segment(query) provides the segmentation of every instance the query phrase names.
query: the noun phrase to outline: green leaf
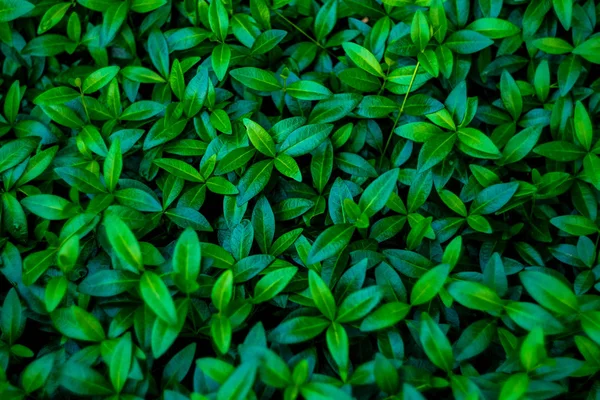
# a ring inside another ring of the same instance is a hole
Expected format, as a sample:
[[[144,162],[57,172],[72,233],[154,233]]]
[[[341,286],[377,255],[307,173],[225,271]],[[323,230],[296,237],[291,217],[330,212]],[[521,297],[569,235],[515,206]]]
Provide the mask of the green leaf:
[[[20,163],[34,150],[37,145],[37,140],[30,138],[23,138],[14,140],[2,145],[0,148],[0,172],[3,172],[15,166]]]
[[[375,381],[381,390],[387,393],[394,393],[398,391],[399,385],[399,378],[398,374],[393,363],[380,353],[376,353],[373,371],[375,377]]]
[[[329,288],[321,278],[314,270],[310,270],[308,275],[309,279],[309,287],[311,296],[317,307],[325,317],[331,320],[334,320],[336,311],[335,301]]]
[[[503,165],[518,162],[527,156],[535,146],[541,135],[542,129],[540,126],[533,126],[525,129],[511,138],[502,151],[502,159],[497,162]]]
[[[259,55],[264,54],[270,51],[282,41],[286,36],[288,32],[281,30],[269,30],[260,34],[255,40],[251,48],[251,53]]]
[[[575,107],[574,118],[574,126],[576,137],[579,142],[588,152],[591,148],[593,139],[593,133],[592,124],[589,116],[583,104],[578,100]]]
[[[212,289],[211,296],[212,301],[215,307],[219,310],[224,310],[227,306],[231,300],[233,295],[233,274],[231,270],[227,270],[217,279]]]
[[[290,319],[277,326],[271,333],[269,336],[270,340],[284,344],[291,344],[304,342],[314,338],[323,332],[331,323],[330,321],[321,317],[302,316]]]
[[[233,366],[226,362],[218,359],[212,358],[201,358],[196,361],[196,366],[205,374],[213,380],[219,384],[223,384],[227,379],[235,370]]]
[[[21,97],[21,91],[19,81],[14,81],[10,87],[6,96],[4,104],[4,113],[10,124],[14,124],[20,107]]]
[[[16,342],[22,334],[25,328],[26,317],[18,295],[15,289],[10,288],[2,306],[2,314],[0,317],[0,326],[2,330],[4,339],[10,344],[12,344]]]
[[[385,76],[381,67],[381,66],[375,57],[370,51],[359,45],[351,42],[346,42],[342,45],[345,52],[350,59],[355,64],[360,68],[372,75],[381,77]]]
[[[177,322],[177,316],[174,303],[166,285],[158,275],[150,271],[145,271],[140,279],[140,289],[141,297],[150,309],[163,321],[171,325],[175,325]]]
[[[275,158],[274,163],[275,167],[280,173],[297,181],[300,182],[302,181],[302,175],[298,163],[290,156],[286,154],[280,154]]]
[[[118,217],[114,215],[107,215],[104,220],[104,224],[107,237],[113,249],[121,261],[139,270],[143,269],[143,260],[139,244],[136,238],[127,225]]]
[[[270,92],[280,90],[282,87],[272,72],[252,67],[243,67],[245,68],[240,68],[230,71],[230,75],[248,88],[259,91]]]
[[[361,177],[368,177],[373,178],[377,176],[377,172],[375,168],[366,160],[362,157],[358,155],[350,153],[342,152],[337,155],[335,159],[335,163],[338,168],[343,171],[354,176]]]
[[[239,195],[237,197],[237,204],[241,206],[259,194],[265,187],[269,181],[273,168],[274,162],[271,160],[263,160],[251,166],[240,180],[238,184]]]
[[[467,26],[466,29],[479,33],[491,39],[501,39],[515,35],[519,33],[520,29],[511,22],[503,19],[495,18],[479,18]]]
[[[121,74],[126,78],[134,82],[145,83],[163,83],[164,79],[154,71],[145,67],[135,66],[129,66],[121,69]]]
[[[461,30],[451,34],[444,43],[449,49],[459,54],[472,54],[480,51],[492,45],[493,41],[484,35],[473,30]]]
[[[382,292],[378,286],[371,286],[357,291],[349,295],[339,306],[336,321],[342,323],[346,323],[356,321],[364,317],[370,313],[372,309],[376,307],[382,297]]]
[[[66,368],[61,369],[60,376],[60,384],[69,391],[81,396],[111,396],[114,392],[110,383],[105,379],[103,375],[85,364],[75,362],[71,362]]]
[[[355,230],[354,225],[344,224],[340,224],[328,228],[319,235],[313,244],[308,257],[308,262],[311,264],[317,263],[334,256],[338,254],[347,246],[351,239]]]
[[[6,22],[14,20],[28,13],[33,10],[35,6],[27,1],[21,0],[0,0],[0,22]]]
[[[229,27],[229,19],[227,11],[221,0],[212,0],[208,8],[208,19],[210,26],[211,30],[215,33],[217,37],[220,41],[224,41],[227,35]]]
[[[510,74],[505,70],[504,70],[501,77],[500,86],[502,101],[505,107],[509,112],[512,116],[517,121],[522,112],[523,107],[522,96],[519,88],[514,80]]]
[[[145,120],[151,118],[155,116],[164,110],[164,105],[153,101],[142,100],[132,104],[124,110],[120,117],[122,120],[129,121],[140,121]]]
[[[223,80],[225,76],[231,60],[231,50],[229,45],[222,43],[214,48],[212,52],[211,58],[211,62],[213,70],[217,76],[220,82]]]
[[[120,70],[118,66],[112,66],[99,69],[91,74],[83,80],[82,89],[83,94],[90,94],[95,92],[99,90],[108,84],[117,75]]]
[[[394,326],[406,317],[410,310],[411,306],[407,304],[399,302],[392,302],[383,305],[379,308],[365,317],[360,326],[360,330],[364,332],[368,332],[385,329]]]
[[[220,175],[234,171],[236,169],[241,167],[247,163],[254,155],[256,151],[254,148],[247,146],[249,147],[241,147],[234,150],[230,152],[226,155],[218,162],[214,172],[216,175]]]
[[[448,287],[448,292],[457,302],[466,307],[471,309],[488,312],[494,315],[500,313],[503,307],[503,303],[502,301],[495,291],[484,285],[479,283],[466,281],[454,281]]]
[[[101,46],[106,46],[114,40],[121,27],[124,23],[127,17],[129,6],[129,2],[116,2],[108,7],[108,8],[103,15],[103,22],[101,28],[99,41]]]
[[[181,331],[185,322],[187,315],[189,302],[185,299],[180,299],[175,302],[177,317],[177,324],[171,325],[165,322],[159,318],[155,318],[151,334],[151,347],[153,356],[157,358],[163,355],[174,343]]]
[[[164,0],[132,0],[131,9],[138,13],[146,13],[155,10],[164,5],[168,1]]]
[[[33,101],[34,104],[41,106],[54,105],[58,105],[66,103],[79,97],[80,93],[70,88],[63,86],[53,88],[45,91],[39,94]]]
[[[572,235],[579,236],[584,236],[596,233],[598,232],[598,228],[594,222],[587,218],[583,216],[577,215],[569,215],[563,216],[555,217],[550,220],[550,223],[560,229]]]
[[[434,113],[443,109],[444,105],[439,101],[433,98],[426,95],[420,94],[415,94],[410,97],[404,105],[404,110],[407,115],[418,116],[426,115]]]
[[[169,209],[164,213],[168,218],[180,227],[184,229],[190,227],[198,231],[204,231],[209,232],[213,231],[212,227],[205,217],[193,208],[182,206],[177,206],[179,207]]]
[[[580,56],[590,62],[596,64],[600,64],[600,57],[598,51],[600,48],[600,37],[596,36],[585,41],[577,46],[572,52],[575,54]]]
[[[162,211],[162,207],[159,201],[153,196],[143,190],[135,188],[128,188],[124,189],[118,190],[115,193],[115,197],[118,201],[121,204],[142,212],[158,212]]]
[[[563,332],[565,328],[560,321],[559,321],[550,313],[540,306],[534,303],[520,302],[512,302],[504,306],[508,316],[518,325],[524,329],[530,331],[537,327],[542,327],[544,331],[549,334],[558,334]]]
[[[22,51],[23,54],[41,57],[49,57],[58,55],[73,48],[75,43],[63,35],[53,34],[47,34],[37,37],[28,42],[24,49]],[[3,0],[14,4],[18,4],[17,9],[22,11],[27,8],[29,12],[29,6],[23,6],[23,4],[32,4],[22,0],[15,1],[13,0]],[[10,6],[12,10],[14,10],[13,6]]]
[[[200,173],[200,172],[190,165],[180,160],[163,158],[161,159],[155,159],[153,163],[170,173],[187,181],[196,182],[204,182],[204,179]]]
[[[63,276],[59,276],[51,279],[47,284],[44,296],[44,300],[47,312],[51,312],[55,310],[63,299],[66,294],[68,287],[68,283],[67,279]]]
[[[26,393],[31,393],[43,387],[47,381],[53,369],[54,363],[56,358],[55,353],[50,353],[39,358],[28,364],[24,370],[22,376],[23,388]]]
[[[60,308],[51,313],[51,317],[54,325],[61,334],[70,338],[83,341],[99,342],[105,339],[105,333],[99,321],[91,314],[77,306],[73,305],[68,308]]]
[[[462,201],[458,196],[449,190],[444,189],[437,193],[445,205],[449,207],[453,211],[463,217],[467,217],[467,212],[465,204]]]
[[[302,100],[319,100],[328,99],[333,93],[326,87],[316,82],[305,80],[299,80],[289,85],[286,89],[286,93],[295,98]]]
[[[378,78],[361,69],[357,68],[349,68],[342,71],[338,74],[339,79],[345,84],[355,89],[359,90],[363,92],[371,92],[376,91],[380,88],[381,84]]]
[[[583,160],[584,172],[588,181],[596,188],[600,187],[600,159],[596,154],[588,153]]]
[[[488,159],[497,159],[501,158],[501,153],[491,139],[482,132],[473,128],[463,128],[458,131],[458,148],[466,154],[477,158]]]
[[[37,281],[48,269],[52,265],[54,264],[56,256],[56,249],[49,249],[51,250],[46,250],[29,254],[23,261],[23,284],[27,285],[31,285]]]
[[[185,114],[189,117],[195,116],[203,106],[206,99],[208,88],[208,71],[204,68],[200,68],[197,73],[188,84],[184,92],[183,99],[183,105]]]
[[[44,14],[38,26],[37,34],[41,34],[49,30],[59,23],[62,19],[68,10],[72,5],[69,3],[60,3],[54,5],[47,10]]]
[[[173,262],[173,269],[176,275],[174,280],[179,288],[185,293],[190,293],[196,290],[198,286],[197,279],[200,272],[201,252],[200,244],[197,235],[192,228],[187,227],[178,239],[174,250],[172,264]]]
[[[317,148],[329,135],[333,129],[333,125],[329,124],[313,124],[303,126],[293,131],[283,142],[280,146],[279,151],[284,153],[292,157],[300,156],[308,153]]]
[[[362,212],[369,217],[372,216],[384,207],[391,195],[396,185],[399,173],[399,169],[393,169],[380,176],[367,186],[361,196],[358,204]]]
[[[454,134],[448,135],[435,135],[430,140],[426,141],[419,154],[418,163],[418,171],[425,171],[433,167],[438,164],[448,156],[452,150],[458,136]]]
[[[254,381],[257,366],[253,363],[248,363],[240,366],[235,370],[218,390],[216,400],[241,400],[246,399],[252,388],[252,384]]]
[[[596,311],[591,311],[582,314],[581,322],[583,330],[587,335],[589,337],[598,344],[600,341],[600,312]]]
[[[110,148],[104,161],[103,168],[103,175],[105,183],[109,192],[114,192],[123,169],[123,157],[122,157],[120,141],[119,139],[115,139],[111,144]]]
[[[573,12],[573,0],[553,0],[553,7],[556,14],[558,18],[565,30],[570,30],[572,22]]]
[[[354,93],[343,93],[341,94],[335,94],[325,100],[320,101],[313,109],[309,117],[309,123],[314,124],[320,123],[321,124],[329,123],[337,121],[347,116],[358,104],[362,98],[362,96]]]
[[[574,314],[578,312],[579,308],[577,299],[571,288],[567,286],[560,280],[550,275],[541,272],[533,271],[526,271],[519,274],[520,279],[530,296],[542,306],[559,315],[563,315]]]
[[[92,275],[88,276],[80,283],[78,288],[80,292],[91,296],[104,297],[108,297],[117,295],[126,291],[137,285],[139,277],[127,271],[113,270],[104,270],[96,272]]]
[[[315,35],[317,41],[322,41],[333,29],[336,23],[337,17],[337,8],[338,4],[337,0],[327,0],[319,10],[316,16],[314,26]]]
[[[117,341],[110,359],[109,370],[110,379],[116,391],[121,393],[128,377],[132,362],[132,344],[130,335],[126,334]]]
[[[284,290],[297,272],[297,267],[285,267],[268,273],[258,281],[255,287],[254,294],[252,301],[257,304],[259,303],[268,301]]]
[[[453,350],[457,361],[463,361],[475,357],[487,349],[491,344],[496,332],[496,323],[492,320],[485,319],[476,322],[467,327],[463,332],[455,344]]]
[[[380,96],[365,96],[358,106],[357,114],[363,117],[370,118],[382,118],[387,116],[391,113],[399,109],[399,105],[394,101],[386,97]]]
[[[569,142],[561,141],[551,141],[538,146],[534,149],[534,153],[541,155],[552,160],[563,162],[575,161],[584,157],[586,153],[583,149]]]
[[[66,219],[73,215],[74,208],[72,203],[61,197],[53,195],[45,195],[41,194],[27,197],[22,200],[21,203],[27,210],[45,219],[52,220],[59,220]]]
[[[340,324],[335,322],[327,329],[326,336],[327,346],[331,355],[335,361],[339,369],[340,376],[344,379],[347,375],[349,366],[349,341],[347,333],[343,326]]]
[[[275,144],[272,138],[265,129],[255,122],[247,118],[243,120],[245,126],[247,130],[248,136],[251,142],[258,151],[264,154],[269,157],[275,157]]]
[[[453,352],[449,341],[440,328],[437,323],[436,324],[426,312],[421,315],[420,331],[419,338],[425,352],[430,361],[438,367],[448,372],[452,371],[454,359]]]
[[[569,53],[573,51],[573,46],[563,39],[557,38],[548,37],[544,38],[537,39],[533,41],[533,45],[539,49],[549,54],[557,55]]]
[[[497,211],[507,204],[520,187],[517,182],[498,184],[490,186],[479,193],[471,205],[469,214],[473,215],[485,215],[493,213]]]
[[[545,361],[547,357],[544,340],[544,331],[539,327],[537,327],[529,333],[525,338],[521,346],[520,355],[521,362],[523,365],[526,371],[531,371],[537,368]]]
[[[157,30],[153,30],[150,34],[148,40],[148,51],[153,64],[155,67],[163,77],[167,78],[169,74],[169,50],[167,42],[164,36],[161,32]]]
[[[416,306],[428,302],[436,296],[445,283],[451,267],[447,264],[441,264],[427,272],[422,276],[419,279],[415,284],[412,290],[410,300],[411,305]]]
[[[60,167],[53,170],[61,178],[71,186],[84,193],[91,194],[101,194],[106,192],[106,190],[97,176],[88,170],[72,167]]]
[[[426,47],[429,42],[430,38],[430,27],[428,22],[423,12],[419,10],[414,15],[412,20],[411,29],[410,35],[413,42],[417,47],[418,51],[423,51]]]
[[[541,25],[546,14],[551,8],[551,2],[543,0],[534,0],[528,4],[523,17],[523,37],[528,40],[538,30]]]

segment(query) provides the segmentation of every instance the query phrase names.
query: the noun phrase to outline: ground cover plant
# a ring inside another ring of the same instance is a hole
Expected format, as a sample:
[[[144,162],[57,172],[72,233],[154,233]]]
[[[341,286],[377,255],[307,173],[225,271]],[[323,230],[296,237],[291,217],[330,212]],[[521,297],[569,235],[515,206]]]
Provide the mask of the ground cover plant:
[[[600,35],[596,26],[599,7],[591,0],[76,0],[0,0],[0,334],[0,399],[81,398],[194,400],[295,399],[596,399],[600,394],[600,285],[598,205],[600,184],[600,145],[595,119],[600,107]]]

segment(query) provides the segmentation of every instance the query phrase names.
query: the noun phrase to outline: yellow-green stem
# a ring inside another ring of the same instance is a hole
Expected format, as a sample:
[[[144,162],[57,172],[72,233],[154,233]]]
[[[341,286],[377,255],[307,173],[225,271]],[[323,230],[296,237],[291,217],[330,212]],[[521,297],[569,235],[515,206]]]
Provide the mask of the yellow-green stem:
[[[421,63],[417,62],[406,93],[397,116],[396,117],[394,123],[387,140],[381,156],[379,165],[381,165],[385,156],[395,130],[399,120],[402,115],[408,96],[412,89],[420,64]]]

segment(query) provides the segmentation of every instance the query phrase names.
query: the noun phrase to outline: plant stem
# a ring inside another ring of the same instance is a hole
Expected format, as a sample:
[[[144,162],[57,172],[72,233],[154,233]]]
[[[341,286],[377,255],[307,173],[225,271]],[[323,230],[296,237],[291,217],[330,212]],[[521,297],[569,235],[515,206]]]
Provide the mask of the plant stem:
[[[382,95],[381,94],[385,88],[387,82],[390,66],[389,64],[385,75],[383,79],[384,79],[382,86],[378,92],[378,95]]]
[[[302,29],[296,25],[282,14],[276,10],[272,10],[274,13],[284,20],[290,25],[314,43],[323,50],[328,51],[323,45],[313,38],[307,33]]]
[[[387,140],[381,156],[379,165],[381,166],[382,163],[392,138],[394,134],[395,129],[403,112],[408,96],[412,89],[420,64],[421,63],[417,62],[406,93],[397,116],[396,117],[392,128]]]

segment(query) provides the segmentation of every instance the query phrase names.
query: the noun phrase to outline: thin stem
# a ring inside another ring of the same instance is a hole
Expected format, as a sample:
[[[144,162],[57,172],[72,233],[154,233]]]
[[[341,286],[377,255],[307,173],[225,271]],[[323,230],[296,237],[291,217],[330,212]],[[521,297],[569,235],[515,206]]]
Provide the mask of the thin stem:
[[[383,79],[384,79],[383,85],[382,86],[378,92],[378,95],[382,95],[381,94],[385,88],[387,81],[389,73],[390,65],[388,64],[386,73]]]
[[[392,128],[387,140],[380,159],[380,167],[382,163],[392,138],[394,134],[395,129],[403,112],[408,96],[412,89],[420,64],[421,63],[417,62],[406,93],[404,98],[397,116],[396,117]]]
[[[273,12],[284,20],[290,25],[314,43],[323,50],[328,51],[323,45],[313,38],[302,29],[296,25],[282,14],[276,10],[272,10]]]

